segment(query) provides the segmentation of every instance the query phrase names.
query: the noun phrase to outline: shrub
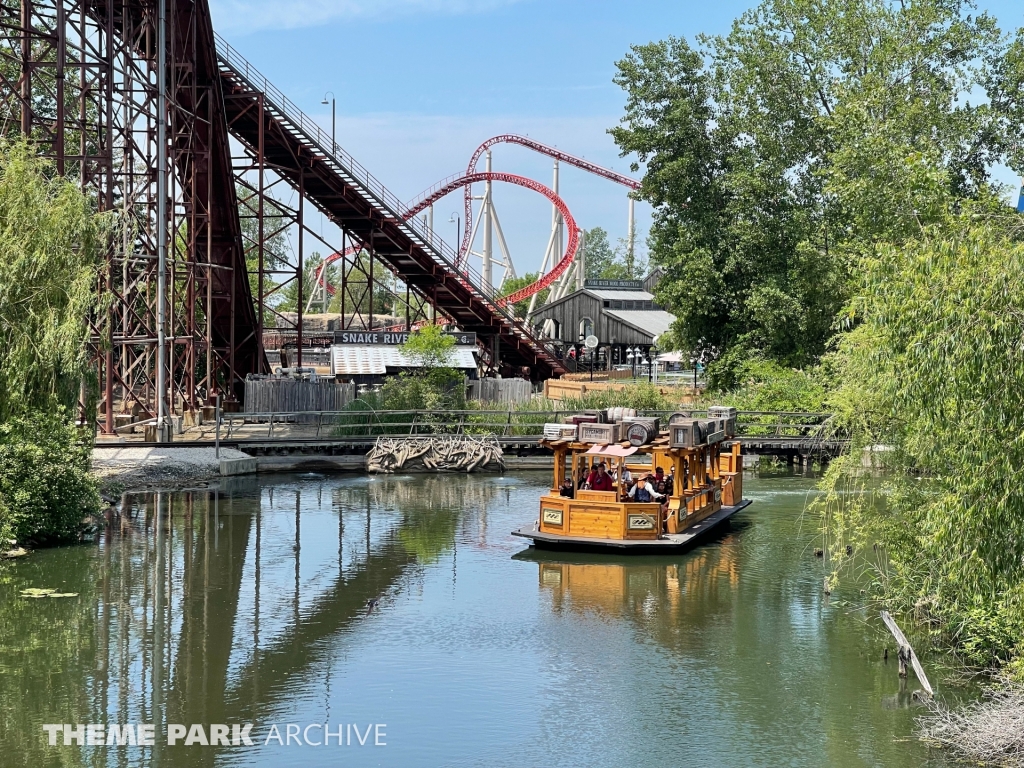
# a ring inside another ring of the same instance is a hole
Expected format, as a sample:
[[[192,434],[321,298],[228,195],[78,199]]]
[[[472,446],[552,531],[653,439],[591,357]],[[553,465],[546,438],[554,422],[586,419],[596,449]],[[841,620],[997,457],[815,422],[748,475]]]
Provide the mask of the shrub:
[[[14,417],[0,425],[0,534],[6,539],[43,544],[67,543],[77,540],[84,517],[100,510],[100,500],[95,479],[89,474],[91,449],[78,430],[69,423],[63,410]]]

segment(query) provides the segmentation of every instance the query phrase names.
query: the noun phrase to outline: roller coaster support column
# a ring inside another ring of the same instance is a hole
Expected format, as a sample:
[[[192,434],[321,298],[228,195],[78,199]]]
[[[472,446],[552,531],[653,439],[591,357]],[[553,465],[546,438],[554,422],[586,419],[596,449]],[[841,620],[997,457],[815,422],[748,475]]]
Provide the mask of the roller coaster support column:
[[[548,243],[539,274],[544,275],[548,268],[549,260],[552,265],[556,263],[562,251],[562,218],[557,206],[553,205],[552,210],[552,228]],[[557,196],[559,193],[559,162],[557,158],[553,162],[553,177],[552,190]],[[526,315],[526,321],[530,319],[535,310],[538,294],[533,294]],[[552,300],[557,284],[549,292],[548,301]]]
[[[157,358],[156,362],[157,442],[168,442],[170,435],[167,407],[168,380],[167,373],[166,315],[167,271],[167,223],[168,205],[167,182],[167,142],[166,138],[167,104],[167,66],[166,62],[167,38],[166,0],[158,0],[157,39],[157,90],[158,102],[157,125],[157,243],[158,254],[157,277]]]
[[[485,184],[484,198],[482,204],[482,213],[481,218],[484,229],[483,234],[482,265],[481,270],[482,288],[486,295],[493,291],[493,250],[492,246],[493,234],[492,207],[492,183],[489,179]],[[492,171],[492,156],[491,151],[487,149],[485,169],[488,174]]]
[[[628,262],[631,266],[634,264],[635,230],[634,198],[628,197],[628,215],[627,238],[627,250]]]
[[[577,254],[575,267],[576,273],[576,290],[582,290],[585,286],[586,263],[585,246],[585,234],[581,234],[581,244]],[[568,291],[563,288],[562,296]]]

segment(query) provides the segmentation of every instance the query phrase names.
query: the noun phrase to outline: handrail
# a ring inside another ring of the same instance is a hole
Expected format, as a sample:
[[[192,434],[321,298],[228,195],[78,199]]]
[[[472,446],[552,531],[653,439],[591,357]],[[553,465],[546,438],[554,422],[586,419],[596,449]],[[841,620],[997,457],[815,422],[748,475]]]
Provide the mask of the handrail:
[[[352,430],[361,433],[347,437],[384,435],[397,437],[443,431],[449,427],[458,432],[483,429],[508,437],[536,440],[542,437],[542,425],[578,411],[574,409],[560,409],[556,411],[524,410],[480,410],[466,409],[446,411],[444,425],[433,422],[436,412],[416,409],[382,411],[350,410],[278,412],[257,412],[225,415],[229,439],[235,434],[239,424],[267,422],[267,439],[273,438],[276,427],[292,422],[316,427],[316,439],[320,439],[325,427]],[[820,441],[831,414],[811,413],[750,411],[737,414],[737,439],[746,439]],[[755,418],[760,416],[783,417],[806,417],[802,423],[785,423],[778,419],[770,423],[740,420],[742,417]],[[640,411],[639,416],[668,416],[675,412],[664,410]],[[770,435],[757,435],[750,432],[767,428],[774,432]],[[691,413],[705,413],[707,409],[689,409]],[[509,432],[523,430],[522,434],[511,436]]]

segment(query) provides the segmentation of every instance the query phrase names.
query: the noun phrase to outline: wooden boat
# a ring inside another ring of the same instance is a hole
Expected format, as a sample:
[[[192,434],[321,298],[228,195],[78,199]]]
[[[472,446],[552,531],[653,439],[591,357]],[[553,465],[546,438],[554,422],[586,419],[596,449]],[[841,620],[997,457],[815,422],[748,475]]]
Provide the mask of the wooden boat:
[[[684,550],[752,502],[742,499],[742,460],[739,443],[723,441],[689,447],[670,447],[668,431],[663,431],[647,445],[635,446],[628,442],[591,444],[568,438],[540,441],[554,453],[553,487],[540,499],[538,520],[531,525],[512,531],[513,535],[530,539],[536,548],[598,550],[620,553],[663,553]],[[569,468],[573,479],[590,472],[602,460],[616,478],[624,478],[623,468],[628,468],[634,480],[661,467],[673,478],[666,502],[639,503],[629,498],[627,484],[617,479],[612,491],[576,489],[572,498],[561,495],[560,490]]]

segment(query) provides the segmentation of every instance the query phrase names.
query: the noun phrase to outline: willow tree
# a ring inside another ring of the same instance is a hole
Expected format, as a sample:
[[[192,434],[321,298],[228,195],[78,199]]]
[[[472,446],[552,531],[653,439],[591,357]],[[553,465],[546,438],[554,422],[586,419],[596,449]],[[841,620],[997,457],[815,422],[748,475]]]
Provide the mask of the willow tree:
[[[835,578],[847,563],[873,563],[877,596],[939,621],[959,649],[980,664],[1024,652],[1024,487],[1019,480],[1024,461],[1024,245],[1015,235],[1018,216],[1008,211],[981,224],[971,212],[943,226],[929,227],[921,238],[899,247],[887,246],[863,263],[863,275],[854,303],[862,321],[829,359],[840,385],[831,400],[853,437],[853,449],[829,468],[824,506]],[[882,484],[864,474],[861,465],[865,450],[890,471]]]
[[[5,362],[0,368],[0,421],[31,411],[74,407],[87,367],[88,320],[97,303],[96,285],[104,237],[104,220],[94,212],[89,200],[72,183],[57,175],[51,163],[39,157],[29,142],[0,142],[0,350]]]
[[[0,537],[21,542],[56,543],[76,540],[83,518],[99,508],[95,481],[89,474],[90,448],[71,419],[87,368],[87,342],[90,314],[97,310],[97,279],[105,233],[105,219],[95,214],[89,200],[73,184],[58,176],[50,163],[38,156],[29,141],[0,142],[0,351],[4,362],[0,367]]]

